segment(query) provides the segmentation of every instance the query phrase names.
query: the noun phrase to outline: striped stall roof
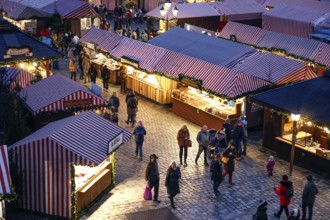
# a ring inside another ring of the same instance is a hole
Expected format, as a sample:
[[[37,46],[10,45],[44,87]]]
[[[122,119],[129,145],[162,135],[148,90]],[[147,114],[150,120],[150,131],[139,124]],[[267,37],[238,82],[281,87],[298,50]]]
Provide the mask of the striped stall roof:
[[[50,123],[27,137],[17,142],[10,147],[12,148],[21,147],[32,142],[48,138],[52,140],[67,149],[89,161],[88,163],[99,164],[108,156],[108,145],[109,141],[116,137],[121,133],[123,133],[123,141],[127,142],[130,138],[132,134],[128,131],[122,128],[102,117],[91,111],[89,111],[54,122]]]
[[[69,108],[64,105],[65,101],[79,100],[92,99],[92,105],[103,105],[107,103],[101,98],[95,95],[87,89],[87,88],[76,82],[71,80],[68,78],[59,74],[56,74],[52,76],[38,82],[20,91],[20,95],[31,112],[35,115],[40,112],[45,111],[49,111],[64,110]]]
[[[313,60],[315,60],[315,62],[325,65],[329,67],[330,65],[330,45],[325,43],[321,42],[316,50],[313,55]]]
[[[26,19],[36,17],[51,17],[55,10],[60,14],[62,19],[70,19],[88,17],[97,15],[93,9],[87,2],[76,0],[55,0],[57,1],[51,0],[4,0],[3,7],[7,12],[9,16],[15,19],[21,19],[25,18]]]
[[[124,37],[121,36],[115,33],[104,30],[96,29],[97,28],[92,28],[79,40],[83,43],[92,43],[96,44],[98,48],[102,49],[102,50],[107,52],[112,53],[113,49],[119,44]]]
[[[11,88],[14,88],[16,82],[21,89],[28,87],[31,83],[32,80],[34,80],[34,75],[29,72],[19,68],[11,67],[0,67],[0,75],[2,75],[3,73],[2,81],[4,85],[9,86],[10,84]]]
[[[148,71],[152,71],[157,63],[162,57],[165,52],[165,49],[149,44],[144,43],[139,41],[128,38],[124,38],[118,46],[113,50],[112,55],[113,55],[118,58],[125,56],[137,61],[139,61],[139,67]]]
[[[234,0],[236,1],[230,0],[232,1],[227,1],[215,2],[209,3],[212,7],[222,15],[226,15],[227,16],[229,21],[247,20],[260,19],[262,18],[262,14],[266,11],[264,7],[255,1],[239,0]]]
[[[239,71],[246,73],[250,75],[274,84],[282,84],[290,82],[314,78],[317,76],[312,72],[308,71],[307,64],[302,62],[267,53],[263,53],[259,52],[248,58],[240,63],[233,69]]]
[[[307,9],[302,7],[290,5],[280,5],[273,9],[264,13],[262,17],[263,21],[263,27],[264,29],[281,33],[286,34],[307,38],[309,37],[313,30],[313,22],[324,15],[326,13],[315,9]]]
[[[179,11],[177,19],[189,18],[210,17],[219,17],[220,20],[220,15],[210,4],[206,3],[190,3],[188,4],[171,4],[171,6],[168,13],[168,19],[174,19],[174,14],[173,16],[172,10],[175,6],[177,7]],[[160,8],[163,6],[159,6],[149,11],[145,16],[150,17],[158,18],[159,19],[163,19],[163,18],[160,13]]]
[[[310,9],[314,9],[320,11],[329,12],[330,10],[330,3],[328,2],[323,2],[316,0],[266,0],[263,4],[264,6],[277,7],[280,5],[286,4],[287,5],[291,5],[298,6]]]
[[[6,145],[0,145],[0,194],[9,194],[11,193],[11,189],[10,187],[11,183],[11,179],[9,169],[8,153]]]
[[[17,202],[18,207],[52,215],[60,216],[71,219],[71,164],[84,165],[98,165],[108,156],[108,142],[123,132],[123,141],[127,142],[133,134],[112,123],[93,112],[87,112],[50,123],[37,131],[11,146],[14,151],[13,157],[14,161],[18,168],[18,172],[23,172],[23,178],[24,182],[22,195]]]
[[[230,35],[235,35],[238,42],[255,45],[262,39],[267,32],[266,30],[257,27],[251,26],[229,21],[220,32],[220,37],[228,39],[230,39]]]
[[[223,66],[230,66],[234,63],[257,51],[253,48],[252,47],[229,41],[208,36],[198,33],[185,30],[181,28],[173,28],[163,34],[153,38],[147,42],[148,43],[190,56],[199,59],[204,60],[211,63]]]

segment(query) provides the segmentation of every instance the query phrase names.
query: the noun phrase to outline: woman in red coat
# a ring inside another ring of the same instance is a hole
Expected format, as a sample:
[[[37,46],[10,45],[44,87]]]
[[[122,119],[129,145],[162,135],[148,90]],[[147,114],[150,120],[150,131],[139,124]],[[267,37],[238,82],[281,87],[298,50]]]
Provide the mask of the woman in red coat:
[[[284,208],[287,218],[289,215],[288,206],[290,203],[292,198],[288,197],[287,192],[288,189],[292,189],[293,191],[293,185],[291,181],[288,181],[288,177],[287,175],[283,175],[282,177],[282,181],[280,181],[280,185],[278,188],[274,187],[274,192],[278,195],[280,196],[280,208],[279,212],[274,214],[275,217],[280,218]]]
[[[187,159],[190,136],[189,130],[188,129],[186,125],[184,125],[178,132],[177,136],[178,144],[180,148],[180,165],[182,165],[182,160],[183,152],[184,150],[184,166],[187,166]]]

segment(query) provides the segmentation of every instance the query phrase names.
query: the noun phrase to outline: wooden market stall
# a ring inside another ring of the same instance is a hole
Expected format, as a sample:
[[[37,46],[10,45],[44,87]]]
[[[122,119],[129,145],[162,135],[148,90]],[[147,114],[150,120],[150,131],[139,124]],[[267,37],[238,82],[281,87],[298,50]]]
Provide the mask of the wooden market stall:
[[[92,27],[91,18],[97,16],[97,14],[91,6],[87,2],[76,0],[69,0],[71,1],[63,0],[46,0],[40,1],[36,0],[22,1],[11,0],[7,0],[3,2],[2,6],[6,13],[6,16],[18,25],[24,30],[29,32],[34,35],[39,36],[40,31],[48,28],[47,24],[46,19],[52,17],[55,11],[60,15],[62,20],[70,22],[70,30],[74,35],[81,36],[88,30]]]
[[[12,24],[0,17],[0,54],[4,54],[0,58],[0,66],[13,67],[19,68],[23,70],[39,76],[44,78],[51,75],[50,67],[49,63],[53,60],[63,59],[66,56],[62,53],[43,43],[22,31]]]
[[[108,104],[102,98],[95,95],[87,88],[76,82],[71,80],[68,78],[59,74],[56,74],[43,80],[35,83],[25,89],[21,90],[20,95],[26,106],[33,116],[35,116],[36,126],[39,127],[55,120],[72,115],[76,112],[86,111],[99,109]]]
[[[16,205],[21,208],[61,217],[72,219],[77,218],[77,213],[90,203],[102,192],[113,183],[113,172],[114,168],[113,163],[115,158],[113,152],[121,145],[129,140],[132,134],[107,120],[93,112],[86,112],[51,123],[30,135],[10,146],[10,148],[13,152],[13,159],[14,163],[18,168],[17,172],[23,172],[22,195],[20,195]]]
[[[15,89],[16,85],[17,86],[22,89],[27,87],[32,83],[35,78],[35,76],[29,72],[22,69],[17,68],[13,67],[0,67],[0,77],[1,81],[5,86],[9,86],[11,90]]]
[[[252,101],[265,108],[263,131],[264,136],[263,141],[263,146],[276,152],[288,160],[290,155],[293,133],[294,131],[296,136],[295,143],[295,155],[294,160],[296,164],[302,166],[329,174],[330,160],[330,119],[329,115],[330,107],[329,91],[330,87],[330,75],[329,71],[322,77],[290,85],[253,96]],[[297,123],[297,130],[293,129],[292,115],[289,114],[300,114],[300,119]]]

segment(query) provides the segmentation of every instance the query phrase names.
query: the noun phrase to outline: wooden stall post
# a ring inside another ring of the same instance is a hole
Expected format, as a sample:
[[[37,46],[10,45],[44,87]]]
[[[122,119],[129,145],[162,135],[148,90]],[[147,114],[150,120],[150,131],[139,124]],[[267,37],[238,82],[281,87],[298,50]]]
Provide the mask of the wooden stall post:
[[[46,71],[46,75],[48,78],[51,74],[49,73],[51,73],[50,70],[50,64],[48,60],[44,61],[41,62],[41,63],[43,67]]]
[[[290,176],[292,176],[293,164],[294,160],[295,146],[297,131],[297,123],[299,120],[300,119],[300,115],[298,114],[292,114],[291,116],[293,121],[293,125],[292,138],[291,150],[290,159],[290,166],[289,170]]]

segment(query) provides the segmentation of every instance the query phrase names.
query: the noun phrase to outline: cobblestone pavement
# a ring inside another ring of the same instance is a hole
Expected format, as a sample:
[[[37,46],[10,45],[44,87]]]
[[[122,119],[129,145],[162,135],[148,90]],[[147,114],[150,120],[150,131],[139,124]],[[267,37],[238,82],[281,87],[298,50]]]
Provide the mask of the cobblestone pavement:
[[[217,199],[213,193],[209,168],[204,166],[200,158],[198,167],[194,162],[198,147],[195,138],[200,127],[175,115],[169,107],[159,105],[139,96],[139,109],[136,120],[142,120],[146,128],[147,133],[143,149],[144,158],[142,162],[135,160],[135,145],[133,140],[120,147],[117,152],[116,175],[116,187],[107,194],[97,203],[80,219],[89,219],[94,220],[106,219],[117,220],[128,219],[126,214],[141,211],[170,207],[170,202],[167,196],[164,182],[167,169],[172,160],[179,161],[179,150],[176,140],[177,131],[184,123],[188,126],[194,145],[188,150],[188,167],[181,167],[182,177],[180,186],[182,192],[175,197],[177,209],[172,211],[175,216],[182,220],[199,219],[251,219],[256,210],[258,199],[264,199],[268,200],[268,216],[273,219],[273,213],[279,209],[279,199],[273,191],[274,184],[278,186],[281,175],[286,174],[289,166],[288,162],[275,158],[276,164],[273,178],[267,177],[265,166],[269,153],[264,153],[259,150],[262,141],[258,132],[250,133],[248,144],[248,154],[242,161],[236,162],[236,169],[233,175],[234,186],[229,187],[228,178],[220,186],[221,195]],[[144,176],[145,167],[148,160],[148,156],[154,153],[159,156],[160,186],[160,204],[156,205],[152,202],[143,200],[143,193],[146,183]],[[330,181],[316,174],[312,173],[319,190],[314,208],[314,219],[330,219]],[[294,182],[295,194],[289,208],[298,207],[301,199],[302,190],[306,181],[305,177],[312,172],[294,166],[294,175],[290,179]],[[117,86],[110,85],[109,91],[103,92],[104,99],[108,99],[110,94],[117,90],[122,103],[119,115],[120,119],[119,125],[127,129],[132,130],[124,121],[126,116],[124,97]],[[67,61],[61,61],[61,70],[57,72],[67,75]],[[101,85],[101,80],[97,78],[97,84]],[[15,218],[19,219],[33,219],[31,218]],[[285,214],[283,212],[282,220]]]
[[[274,183],[277,187],[282,175],[287,174],[289,166],[288,162],[275,158],[276,162],[274,177],[268,177],[265,168],[266,162],[270,154],[260,151],[262,141],[260,132],[252,132],[249,137],[248,144],[248,154],[242,161],[236,162],[236,170],[233,175],[234,186],[229,187],[228,178],[220,186],[221,195],[217,199],[213,193],[209,168],[204,166],[201,158],[197,167],[194,162],[198,147],[195,138],[200,127],[175,115],[169,107],[159,105],[139,96],[139,109],[136,120],[142,120],[147,130],[147,134],[143,148],[143,162],[135,160],[135,144],[133,140],[121,146],[117,152],[116,177],[116,187],[95,204],[82,219],[128,219],[126,214],[141,211],[157,209],[170,206],[164,183],[167,168],[172,160],[179,161],[179,150],[176,139],[176,133],[184,123],[188,126],[194,144],[188,151],[188,167],[181,167],[182,176],[181,185],[181,193],[176,196],[175,201],[177,209],[171,211],[180,219],[186,220],[193,219],[251,219],[256,210],[258,200],[265,198],[268,202],[268,214],[271,220],[274,212],[279,209],[279,198],[273,191]],[[159,156],[160,186],[160,204],[156,205],[152,202],[143,200],[143,193],[146,183],[144,176],[145,167],[148,160],[148,156],[154,153]],[[330,219],[330,214],[330,181],[317,174],[313,173],[319,191],[314,208],[314,219]],[[295,194],[289,209],[299,206],[303,187],[306,181],[306,176],[312,172],[294,166],[294,175],[290,179],[294,182]],[[119,87],[111,85],[108,91],[102,93],[106,100],[114,90],[118,92],[121,101],[119,116],[120,120],[119,125],[131,131],[133,129],[124,122],[126,118],[126,106],[124,101],[125,95],[120,93]],[[97,84],[101,85],[102,80],[98,79]],[[284,219],[284,212],[281,219]]]

